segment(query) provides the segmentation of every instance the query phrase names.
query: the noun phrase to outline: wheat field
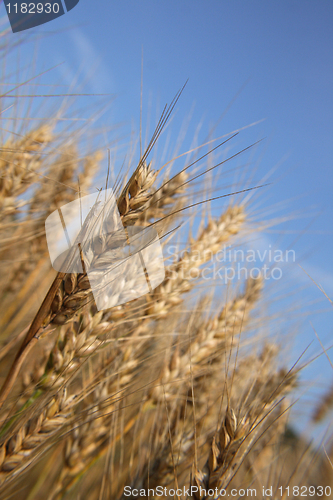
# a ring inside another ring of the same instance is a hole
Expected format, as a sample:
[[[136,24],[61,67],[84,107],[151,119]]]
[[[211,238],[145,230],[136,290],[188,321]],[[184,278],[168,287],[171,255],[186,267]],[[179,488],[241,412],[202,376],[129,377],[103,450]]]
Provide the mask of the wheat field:
[[[212,145],[194,152],[201,160],[203,175],[198,179],[191,161],[174,173],[150,155],[181,94],[165,109],[145,150],[122,173],[110,173],[123,227],[154,227],[158,233],[164,256],[169,244],[186,240],[172,260],[165,258],[165,279],[148,294],[108,309],[97,310],[87,273],[56,272],[51,266],[45,233],[45,220],[54,211],[94,189],[98,172],[106,168],[105,150],[81,155],[78,136],[91,133],[90,129],[77,133],[59,129],[59,111],[36,126],[28,120],[9,126],[1,138],[0,181],[0,243],[1,265],[0,281],[1,383],[0,499],[83,499],[170,498],[217,499],[226,496],[268,498],[295,498],[299,496],[333,498],[333,444],[328,435],[324,446],[297,435],[289,418],[299,378],[300,366],[284,363],[280,345],[269,337],[263,303],[266,284],[260,274],[224,288],[224,294],[218,297],[212,293],[213,284],[204,280],[203,269],[222,247],[241,248],[253,228],[251,201],[247,200],[246,186],[237,186],[238,195],[224,197],[226,192],[217,193],[209,187]],[[313,421],[321,422],[332,406],[331,390],[313,413]],[[220,197],[220,216],[210,215],[208,199]],[[102,242],[98,258],[106,261],[112,241],[107,238]]]

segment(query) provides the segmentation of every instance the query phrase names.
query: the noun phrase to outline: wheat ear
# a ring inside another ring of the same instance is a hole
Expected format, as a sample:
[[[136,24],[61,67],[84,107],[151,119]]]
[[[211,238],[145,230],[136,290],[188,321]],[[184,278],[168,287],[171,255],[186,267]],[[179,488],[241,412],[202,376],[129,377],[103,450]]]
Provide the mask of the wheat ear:
[[[207,228],[200,233],[198,239],[192,242],[194,250],[189,250],[187,254],[193,256],[193,259],[181,259],[176,266],[178,271],[178,279],[172,281],[171,284],[175,286],[175,294],[179,295],[182,289],[179,285],[185,277],[181,273],[182,270],[188,271],[191,264],[196,267],[207,260],[207,254],[212,255],[208,252],[217,252],[222,242],[226,241],[233,235],[237,233],[244,219],[243,210],[238,207],[233,210],[231,206],[224,215],[216,222],[211,220]],[[138,360],[146,348],[145,346],[146,342],[137,343],[131,343],[131,336],[120,354],[122,359],[126,352],[126,358],[122,361],[119,376],[108,388],[108,393],[111,394],[117,392],[128,383],[135,378],[135,366],[138,366]],[[238,300],[238,307],[243,307],[243,312],[238,314],[244,319],[244,315],[246,308],[246,304],[250,304],[256,301],[260,287],[258,280],[248,284],[248,287],[243,298]],[[171,307],[179,304],[179,300],[175,301],[174,297],[171,293],[171,288],[169,279],[167,277],[166,284],[167,291],[163,295],[168,298],[168,293],[171,295],[170,302],[164,300],[164,307]],[[219,325],[215,325],[217,331],[225,329],[225,314],[221,313],[219,320]],[[229,307],[231,315],[229,321],[235,323],[236,307]],[[154,319],[163,319],[164,315],[162,310],[158,307],[158,312],[152,315]],[[95,336],[89,335],[89,343],[92,349],[96,348],[93,341]],[[107,325],[96,325],[96,334],[99,328],[105,328],[107,331]],[[80,343],[83,355],[88,346]],[[194,256],[194,251],[201,253],[201,260]],[[161,288],[163,291],[164,283],[157,293],[157,297],[161,297]],[[53,374],[51,379],[47,380],[47,385],[54,380],[55,374]],[[73,471],[68,470],[69,477],[73,474]],[[80,437],[76,437],[76,442],[80,442]],[[71,367],[75,367],[75,363],[71,363]],[[99,433],[101,426],[101,420],[99,423]],[[139,327],[145,326],[140,322]],[[213,236],[218,232],[218,237]],[[93,435],[92,429],[89,434]],[[149,314],[146,320],[149,321]],[[135,332],[132,337],[136,337]],[[77,450],[77,445],[73,448]],[[190,289],[187,285],[186,290]],[[71,339],[75,338],[72,334]],[[91,333],[94,334],[94,328]],[[117,364],[120,365],[119,359]],[[71,459],[69,463],[73,463]]]
[[[53,137],[50,126],[46,124],[28,133],[23,137],[15,141],[11,140],[7,141],[3,146],[0,161],[0,197],[1,219],[7,216],[17,209],[16,198],[23,193],[29,188],[36,178],[36,174],[41,168],[44,148],[52,141]]]

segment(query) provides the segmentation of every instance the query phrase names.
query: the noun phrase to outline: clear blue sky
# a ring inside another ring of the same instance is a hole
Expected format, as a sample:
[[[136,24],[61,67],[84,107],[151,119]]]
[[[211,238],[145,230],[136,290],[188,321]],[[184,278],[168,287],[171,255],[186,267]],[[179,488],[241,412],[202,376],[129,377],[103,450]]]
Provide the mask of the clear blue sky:
[[[179,103],[172,128],[177,131],[186,117],[192,112],[188,135],[181,150],[186,150],[198,122],[202,122],[199,140],[204,140],[212,126],[232,102],[215,132],[216,137],[259,120],[266,120],[236,137],[235,147],[241,148],[262,137],[266,138],[255,180],[259,182],[277,163],[282,163],[270,179],[274,184],[263,196],[263,208],[283,202],[277,214],[286,217],[297,212],[303,214],[302,218],[293,218],[283,226],[285,244],[293,245],[299,262],[332,298],[333,282],[332,194],[333,190],[333,3],[329,1],[285,0],[276,1],[202,0],[149,0],[97,1],[80,0],[79,4],[68,14],[43,26],[27,31],[21,60],[28,61],[34,46],[30,44],[36,33],[49,34],[38,42],[37,72],[61,62],[65,63],[41,79],[42,83],[59,82],[70,86],[80,72],[79,82],[88,79],[79,92],[108,93],[115,95],[110,111],[101,120],[101,124],[113,125],[120,122],[125,124],[125,133],[129,134],[133,122],[138,131],[141,75],[141,56],[143,50],[143,100],[145,117],[151,100],[151,124],[155,117],[157,106],[161,110],[188,78],[188,83]],[[325,346],[333,345],[332,312],[314,315],[310,318]],[[313,365],[310,377],[319,377],[317,387],[322,387],[333,375],[327,359]],[[320,352],[320,347],[307,317],[303,322],[304,333],[297,348],[304,348],[314,339],[314,352]],[[330,309],[329,303],[315,286],[311,285],[305,300],[317,302],[313,309]],[[298,273],[298,287],[311,283]],[[94,98],[81,98],[80,106],[91,105]],[[0,4],[0,15],[5,15],[4,6]],[[14,41],[21,35],[10,34]]]

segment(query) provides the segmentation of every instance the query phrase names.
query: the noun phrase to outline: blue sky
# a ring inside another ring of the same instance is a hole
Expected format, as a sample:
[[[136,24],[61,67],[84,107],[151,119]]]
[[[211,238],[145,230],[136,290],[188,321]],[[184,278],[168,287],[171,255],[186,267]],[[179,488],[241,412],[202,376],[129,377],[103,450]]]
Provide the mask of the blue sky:
[[[264,211],[278,205],[274,215],[290,219],[265,236],[259,245],[274,243],[295,248],[298,263],[323,287],[329,296],[333,295],[332,225],[333,155],[333,57],[333,5],[330,1],[282,0],[278,2],[268,1],[178,0],[140,1],[129,0],[114,2],[80,0],[79,4],[68,14],[43,26],[25,32],[24,45],[21,49],[21,61],[29,61],[33,52],[35,35],[44,34],[37,44],[36,72],[45,70],[59,63],[63,64],[41,78],[42,83],[60,83],[66,86],[55,91],[62,91],[112,94],[114,98],[108,112],[99,120],[99,125],[111,126],[122,123],[119,134],[129,138],[132,128],[139,130],[141,58],[143,52],[143,87],[144,131],[151,113],[150,128],[151,132],[158,111],[169,101],[188,78],[188,83],[177,106],[171,129],[175,141],[184,121],[191,115],[187,133],[180,151],[186,151],[200,122],[199,142],[206,139],[212,126],[218,122],[214,133],[216,137],[264,119],[259,124],[244,131],[234,141],[232,153],[261,138],[265,139],[255,154],[242,157],[234,166],[250,161],[256,170],[252,183],[259,183],[273,168],[278,167],[269,180],[273,183],[256,201]],[[310,319],[325,346],[333,345],[331,305],[296,265],[290,274],[292,282],[285,281],[284,290],[307,288],[294,294],[303,305],[308,302],[310,311],[327,310],[303,319],[301,336],[297,343],[298,353],[313,340],[312,353],[320,352],[321,348],[313,332]],[[323,356],[308,372],[308,377],[315,379],[314,397],[333,376],[329,362]],[[78,100],[81,107],[93,105],[95,97],[83,97]],[[104,145],[113,138],[111,132],[100,139]],[[289,307],[293,297],[280,303]],[[4,6],[0,4],[0,16],[6,15]],[[22,35],[9,34],[15,40]],[[81,87],[71,86],[75,80]]]

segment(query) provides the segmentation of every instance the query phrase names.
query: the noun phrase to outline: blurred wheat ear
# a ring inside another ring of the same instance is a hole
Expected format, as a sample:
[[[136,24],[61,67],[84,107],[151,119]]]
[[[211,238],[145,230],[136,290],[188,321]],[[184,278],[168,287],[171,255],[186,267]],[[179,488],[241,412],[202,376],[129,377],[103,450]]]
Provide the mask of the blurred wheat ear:
[[[252,332],[261,324],[258,305],[266,290],[262,277],[246,279],[240,286],[226,289],[218,302],[209,293],[202,297],[203,267],[226,244],[240,246],[250,230],[250,208],[240,197],[227,201],[219,217],[202,217],[197,234],[188,236],[185,227],[178,224],[192,216],[187,207],[207,195],[200,185],[194,183],[187,165],[171,177],[147,159],[179,97],[178,93],[175,100],[165,109],[148,146],[134,170],[113,186],[117,196],[117,206],[124,226],[153,226],[157,228],[164,248],[172,241],[188,237],[187,244],[171,263],[166,261],[166,278],[151,294],[98,313],[86,273],[55,273],[49,263],[44,228],[45,219],[54,210],[78,197],[78,178],[81,192],[88,191],[102,158],[99,152],[80,157],[74,142],[61,145],[54,131],[55,123],[53,119],[18,136],[12,135],[0,148],[1,319],[0,323],[2,399],[0,442],[0,498],[53,499],[69,498],[112,499],[129,499],[124,486],[141,489],[196,487],[207,491],[216,488],[256,488],[258,498],[265,498],[262,487],[271,488],[275,496],[280,486],[333,487],[331,462],[333,447],[325,455],[291,432],[288,422],[292,391],[297,384],[297,371],[281,365],[279,346]],[[214,494],[194,491],[192,499],[220,498]],[[111,242],[106,238],[101,247],[101,256]],[[315,488],[315,497],[331,497]],[[324,410],[318,409],[315,418],[319,419]]]

